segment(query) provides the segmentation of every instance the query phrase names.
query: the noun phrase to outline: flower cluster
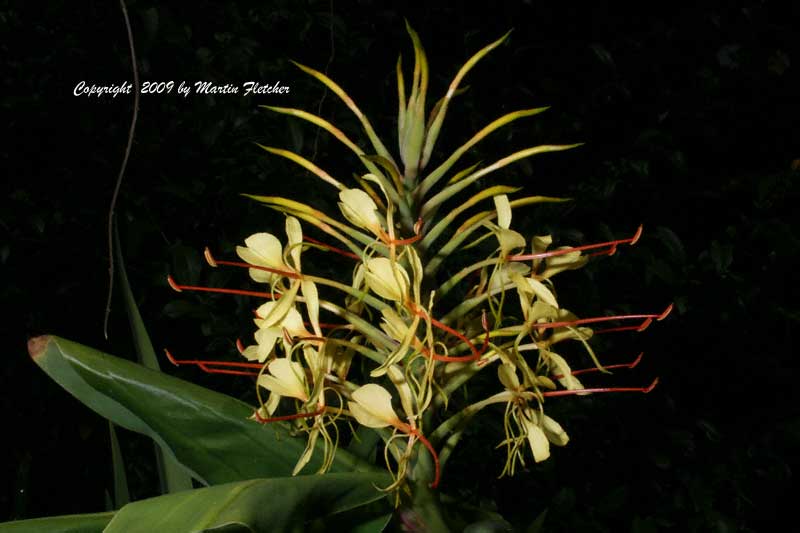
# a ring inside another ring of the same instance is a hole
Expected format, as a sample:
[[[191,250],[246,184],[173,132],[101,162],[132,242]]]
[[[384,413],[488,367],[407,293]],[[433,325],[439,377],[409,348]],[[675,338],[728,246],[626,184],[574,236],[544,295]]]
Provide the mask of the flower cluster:
[[[236,343],[247,362],[179,360],[169,356],[175,364],[195,364],[206,371],[255,376],[260,401],[252,418],[261,423],[291,423],[309,442],[294,471],[299,473],[318,449],[324,456],[320,472],[330,467],[343,425],[359,425],[376,431],[383,442],[387,466],[396,474],[394,488],[422,475],[438,486],[441,470],[470,420],[492,404],[504,405],[505,446],[508,459],[504,473],[511,475],[529,454],[537,463],[550,457],[550,445],[565,446],[570,439],[561,424],[545,413],[545,400],[554,397],[618,391],[649,392],[655,386],[626,388],[585,387],[578,375],[635,367],[638,361],[603,366],[587,342],[596,334],[642,329],[670,313],[671,305],[662,313],[581,318],[560,305],[553,279],[558,274],[584,266],[592,256],[609,255],[639,239],[641,228],[629,238],[582,246],[553,248],[551,235],[526,237],[511,228],[513,210],[563,199],[538,196],[512,197],[519,189],[499,184],[482,190],[472,187],[480,178],[523,158],[571,148],[577,145],[543,145],[519,150],[479,169],[477,164],[456,172],[453,167],[475,144],[506,124],[542,112],[544,108],[525,109],[504,115],[484,127],[435,168],[428,166],[444,119],[463,78],[478,61],[505,40],[505,36],[482,49],[458,71],[446,93],[426,117],[428,63],[416,33],[408,27],[414,46],[414,70],[408,94],[401,62],[397,63],[399,163],[386,148],[366,117],[344,90],[319,71],[297,65],[337,95],[359,120],[372,148],[366,153],[334,125],[320,117],[298,109],[268,108],[318,125],[351,150],[365,168],[355,186],[347,186],[301,155],[279,148],[261,146],[266,151],[293,161],[336,190],[340,213],[328,214],[298,200],[272,196],[250,197],[286,215],[285,241],[270,233],[252,234],[236,252],[242,262],[217,260],[206,250],[209,265],[245,268],[263,291],[185,286],[169,280],[175,290],[201,290],[244,294],[265,300],[255,310],[253,344]],[[496,372],[497,392],[452,412],[452,395],[480,373]],[[312,253],[314,265],[322,255],[339,262],[340,279],[320,276],[302,268],[301,258]],[[593,368],[573,370],[560,344],[579,342],[594,362]],[[453,256],[463,265],[467,251],[482,258],[444,277]],[[592,329],[589,325],[612,322],[607,329]],[[479,206],[491,199],[493,208],[479,211]],[[420,461],[420,453],[429,454],[431,461]]]

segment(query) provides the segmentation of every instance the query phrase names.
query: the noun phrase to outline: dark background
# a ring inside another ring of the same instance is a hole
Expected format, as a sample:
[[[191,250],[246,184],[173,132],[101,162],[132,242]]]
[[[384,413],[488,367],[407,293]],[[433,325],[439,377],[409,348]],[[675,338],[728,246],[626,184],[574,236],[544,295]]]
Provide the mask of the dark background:
[[[249,285],[240,272],[209,271],[201,257],[204,245],[230,257],[234,246],[255,231],[283,232],[281,218],[241,197],[240,193],[293,195],[334,210],[331,191],[305,172],[256,148],[254,141],[298,151],[344,179],[360,167],[350,154],[312,127],[257,108],[263,103],[319,112],[358,140],[358,124],[343,104],[293,67],[290,58],[325,71],[348,91],[394,151],[396,100],[393,72],[398,52],[409,66],[412,52],[402,23],[405,15],[421,36],[431,63],[431,101],[439,97],[460,65],[476,50],[514,27],[510,40],[482,61],[465,80],[471,89],[452,104],[438,148],[451,151],[492,119],[515,109],[548,105],[553,108],[481,143],[470,161],[489,161],[533,144],[586,142],[581,148],[512,165],[492,180],[525,185],[528,193],[574,197],[573,205],[515,213],[515,225],[528,234],[553,233],[561,244],[581,244],[630,235],[641,222],[646,232],[640,244],[556,280],[562,303],[580,315],[661,311],[670,301],[676,304],[674,315],[643,333],[607,337],[599,346],[606,362],[622,362],[645,350],[643,366],[596,383],[645,384],[658,374],[662,384],[651,394],[564,399],[551,405],[573,440],[550,460],[508,479],[495,480],[502,467],[502,429],[491,415],[479,419],[445,477],[442,489],[467,503],[495,507],[521,530],[547,508],[546,531],[760,531],[791,511],[800,435],[794,344],[800,312],[797,305],[798,242],[796,207],[800,194],[798,9],[767,2],[714,3],[687,9],[533,2],[488,3],[479,9],[429,2],[424,9],[377,1],[285,1],[257,2],[129,3],[141,78],[148,81],[281,82],[291,94],[258,97],[142,95],[137,133],[117,212],[128,273],[155,345],[189,356],[231,357],[236,336],[248,336],[249,301],[232,297],[199,298],[170,292],[164,279],[171,271],[181,282],[234,287]],[[76,98],[71,92],[79,81],[104,85],[132,79],[126,33],[118,3],[75,1],[0,2],[1,103],[6,135],[0,149],[4,178],[0,214],[4,359],[1,388],[5,427],[0,520],[102,510],[112,485],[107,425],[40,372],[26,355],[25,342],[30,336],[52,333],[123,356],[134,356],[118,291],[107,342],[102,331],[107,284],[106,216],[129,128],[132,97]],[[133,498],[157,494],[149,442],[121,431]],[[251,384],[170,367],[167,372],[246,398]]]

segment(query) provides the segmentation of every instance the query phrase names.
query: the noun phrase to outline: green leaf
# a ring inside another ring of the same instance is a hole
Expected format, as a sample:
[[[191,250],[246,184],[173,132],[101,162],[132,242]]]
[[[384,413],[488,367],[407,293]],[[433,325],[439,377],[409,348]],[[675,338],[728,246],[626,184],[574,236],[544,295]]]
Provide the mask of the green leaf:
[[[104,513],[98,513],[49,517],[0,523],[0,533],[101,533],[114,516],[116,512],[108,512]]]
[[[547,107],[541,107],[539,108],[527,109],[509,113],[497,119],[486,126],[460,147],[444,162],[429,174],[420,184],[418,193],[420,198],[424,198],[429,190],[439,181],[466,152],[479,142],[496,130],[518,119],[538,114],[550,108]]]
[[[451,83],[433,122],[428,129],[424,148],[423,152],[422,165],[426,165],[431,155],[449,106],[449,102],[455,94],[461,81],[472,68],[487,54],[504,42],[511,32],[509,31],[500,38],[481,49],[468,60],[461,68],[456,75]]]
[[[328,216],[323,212],[313,208],[306,204],[285,198],[278,197],[242,194],[246,197],[267,205],[271,208],[294,216],[308,222],[328,234],[336,238],[357,255],[361,255],[361,249],[357,248],[352,242],[341,234],[339,230],[366,246],[374,244],[374,238],[347,225],[337,221]]]
[[[425,203],[422,208],[422,217],[424,218],[434,209],[480,178],[508,165],[519,160],[543,153],[553,152],[567,150],[581,145],[581,143],[568,145],[542,145],[528,148],[516,152],[498,160],[492,164],[455,183],[448,186]]]
[[[376,153],[389,160],[394,161],[391,155],[375,132],[372,126],[367,118],[356,105],[354,102],[341,87],[321,72],[296,62],[292,61],[293,64],[322,83],[342,100],[352,112],[356,115],[370,140]]]
[[[114,508],[119,509],[130,502],[130,498],[124,462],[114,426],[112,422],[108,420],[112,457],[114,488]]]
[[[54,336],[42,336],[30,340],[28,347],[33,360],[59,384],[90,408],[124,428],[150,436],[191,472],[193,476],[207,484],[217,484],[246,479],[289,475],[305,448],[305,440],[291,437],[288,425],[280,423],[262,425],[247,419],[253,414],[254,408],[233,398],[146,368],[136,364]],[[340,449],[333,464],[332,471],[375,470],[373,467]],[[307,468],[311,470],[319,469],[322,452],[320,448]]]
[[[347,473],[250,480],[148,499],[130,504],[119,511],[106,529],[104,533],[128,533],[162,531],[173,533],[206,531],[224,527],[226,531],[306,531],[305,525],[314,520],[350,510],[385,498],[388,494],[375,488],[391,483],[390,475],[382,473]]]
[[[370,159],[362,149],[353,142],[338,128],[326,120],[318,116],[300,109],[278,107],[262,105],[261,107],[278,113],[296,117],[310,122],[327,131],[359,157],[366,168],[368,172],[376,175],[392,197],[392,201],[398,204],[402,202],[397,189],[392,186],[380,170]]]
[[[343,190],[347,188],[340,182],[331,176],[325,171],[312,162],[295,153],[288,150],[267,146],[256,143],[257,146],[268,152],[285,158],[290,160],[314,174],[327,183],[335,187],[339,190]]]
[[[526,533],[542,533],[544,530],[544,525],[548,512],[548,508],[545,508],[536,518],[529,526],[526,530]]]
[[[138,361],[145,367],[158,371],[160,367],[148,333],[138,308],[127,276],[118,233],[115,225],[115,251],[121,286]],[[161,489],[161,493],[169,493],[192,489],[193,487],[191,478],[183,467],[155,442],[155,454]],[[114,434],[112,425],[112,439]]]
[[[421,245],[422,249],[430,249],[431,245],[452,222],[458,216],[463,212],[481,201],[485,199],[494,197],[498,195],[513,193],[518,191],[522,188],[499,185],[482,190],[460,205],[452,210],[435,225],[422,240]]]

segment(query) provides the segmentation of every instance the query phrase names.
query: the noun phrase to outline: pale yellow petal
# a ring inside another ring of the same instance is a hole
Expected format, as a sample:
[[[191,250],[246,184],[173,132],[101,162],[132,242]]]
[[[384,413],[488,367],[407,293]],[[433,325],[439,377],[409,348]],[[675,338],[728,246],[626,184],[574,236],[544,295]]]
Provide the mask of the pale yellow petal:
[[[296,398],[305,401],[308,399],[306,388],[306,383],[305,374],[302,365],[294,361],[291,361],[285,358],[274,359],[268,366],[269,374],[265,374],[259,377],[258,384],[274,393],[284,396]]]
[[[361,387],[354,391],[351,396],[353,401],[348,402],[350,410],[353,415],[359,423],[365,426],[375,428],[385,427],[390,425],[395,426],[402,424],[392,407],[392,398],[390,393],[384,388],[374,383],[370,383]]]
[[[520,383],[516,372],[516,368],[511,364],[504,363],[498,366],[498,378],[505,388],[511,391],[517,391],[520,387]]]
[[[301,256],[303,236],[302,228],[298,219],[291,216],[287,216],[285,226],[288,239],[288,245],[290,249],[290,254],[294,263],[295,269],[300,270],[301,266]]]
[[[569,437],[566,432],[558,422],[546,415],[543,415],[542,420],[542,426],[546,436],[551,443],[558,446],[565,446],[569,441]]]
[[[500,227],[504,229],[509,229],[512,216],[511,207],[507,195],[496,195],[493,198],[498,215],[497,222]]]
[[[375,231],[381,227],[380,220],[377,214],[377,206],[370,196],[363,190],[354,188],[340,191],[339,195],[340,201],[339,206],[343,214],[348,221],[357,226]]]
[[[380,257],[368,260],[365,273],[366,281],[371,290],[380,296],[389,300],[400,302],[404,301],[408,291],[409,283],[408,275],[403,267],[387,258]]]
[[[550,455],[549,442],[543,430],[536,424],[526,419],[526,427],[527,437],[536,463],[541,462],[547,459]]]
[[[533,294],[535,294],[539,300],[541,300],[558,309],[558,303],[555,297],[548,287],[538,280],[531,278],[526,278],[527,283]]]
[[[236,250],[237,254],[243,261],[256,266],[268,267],[281,270],[286,270],[287,268],[282,259],[282,247],[279,240],[273,235],[268,233],[258,233],[248,237],[245,241],[246,247],[237,246]],[[249,272],[252,279],[259,282],[265,282],[270,283],[278,277],[278,274],[272,273],[257,269],[250,269]]]

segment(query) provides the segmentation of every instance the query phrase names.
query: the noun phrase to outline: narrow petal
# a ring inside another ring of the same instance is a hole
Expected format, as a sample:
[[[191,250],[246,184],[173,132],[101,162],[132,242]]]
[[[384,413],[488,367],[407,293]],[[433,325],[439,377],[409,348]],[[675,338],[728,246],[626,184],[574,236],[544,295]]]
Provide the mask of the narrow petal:
[[[536,463],[541,462],[550,457],[549,442],[544,431],[538,425],[526,419],[526,425],[527,437]]]
[[[302,228],[298,219],[292,216],[287,216],[285,226],[288,239],[288,245],[290,249],[290,254],[294,263],[295,269],[299,271],[301,267],[301,256],[303,237]]]
[[[499,195],[493,197],[498,217],[497,222],[501,229],[509,229],[512,216],[511,208],[507,194]]]

